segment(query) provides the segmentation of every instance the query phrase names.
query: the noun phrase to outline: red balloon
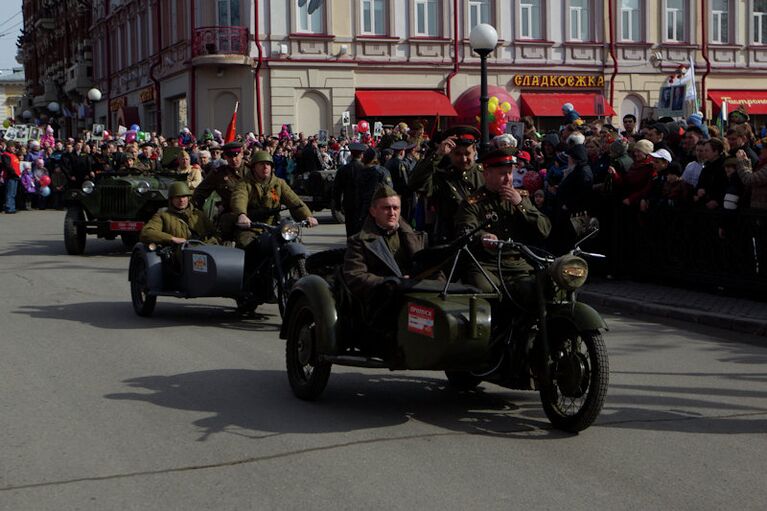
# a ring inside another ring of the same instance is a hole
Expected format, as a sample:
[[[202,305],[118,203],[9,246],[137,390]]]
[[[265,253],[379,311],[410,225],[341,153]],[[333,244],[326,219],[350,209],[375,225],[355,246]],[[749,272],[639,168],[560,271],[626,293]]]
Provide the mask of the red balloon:
[[[366,133],[369,132],[370,127],[368,122],[364,120],[360,120],[357,125],[358,129],[358,132],[362,133]]]
[[[42,175],[39,179],[39,180],[41,187],[45,187],[50,185],[51,181],[51,178],[47,175]]]

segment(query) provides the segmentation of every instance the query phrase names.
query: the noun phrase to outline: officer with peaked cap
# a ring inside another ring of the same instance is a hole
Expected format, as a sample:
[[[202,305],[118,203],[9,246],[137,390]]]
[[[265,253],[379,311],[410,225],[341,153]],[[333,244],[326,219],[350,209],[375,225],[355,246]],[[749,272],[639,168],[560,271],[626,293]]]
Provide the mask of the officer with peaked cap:
[[[364,166],[355,176],[356,210],[357,217],[354,220],[354,224],[350,227],[352,233],[358,232],[361,228],[368,214],[368,210],[370,206],[372,197],[379,185],[384,184],[391,186],[392,182],[391,177],[388,170],[379,164],[378,153],[374,148],[368,147],[363,154],[361,160]],[[349,223],[349,217],[345,220]]]
[[[400,196],[402,201],[402,215],[408,222],[412,217],[412,208],[414,204],[414,194],[409,190],[408,185],[410,174],[410,169],[408,165],[405,161],[405,155],[407,150],[411,149],[415,146],[403,140],[399,140],[391,144],[390,148],[394,153],[392,157],[386,162],[385,166],[391,176],[393,187]]]
[[[356,231],[357,219],[360,214],[357,209],[357,202],[355,184],[357,174],[363,171],[365,166],[362,162],[362,156],[369,146],[355,142],[348,145],[351,154],[351,158],[350,162],[343,166],[337,171],[333,185],[333,198],[335,207],[343,209],[345,220],[345,226],[347,237],[353,235]]]
[[[424,195],[436,210],[436,221],[432,231],[436,243],[449,242],[456,238],[454,219],[461,203],[469,196],[475,193],[483,184],[482,168],[475,162],[477,154],[476,145],[480,137],[479,131],[469,126],[457,126],[446,131],[437,147],[418,162],[410,175],[409,186],[410,190]],[[442,161],[447,158],[448,162],[445,166]]]

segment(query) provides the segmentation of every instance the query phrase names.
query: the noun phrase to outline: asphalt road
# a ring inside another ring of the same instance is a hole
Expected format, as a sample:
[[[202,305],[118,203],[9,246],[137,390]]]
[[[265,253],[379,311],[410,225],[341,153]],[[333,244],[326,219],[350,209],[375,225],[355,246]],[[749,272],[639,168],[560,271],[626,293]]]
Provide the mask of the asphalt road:
[[[284,369],[284,344],[278,337],[279,317],[274,306],[264,307],[265,319],[237,320],[231,300],[160,300],[153,319],[135,317],[130,304],[126,256],[119,241],[88,240],[85,256],[67,256],[62,241],[63,213],[50,211],[0,215],[0,414],[0,510],[121,509],[557,509],[580,510],[607,509],[764,509],[767,497],[767,352],[763,338],[609,314],[607,339],[611,368],[611,385],[605,407],[596,425],[574,437],[550,429],[536,394],[483,385],[479,392],[461,394],[446,390],[442,373],[389,372],[336,367],[321,401],[307,404],[292,397]],[[304,237],[312,250],[340,242],[341,226],[323,225]]]

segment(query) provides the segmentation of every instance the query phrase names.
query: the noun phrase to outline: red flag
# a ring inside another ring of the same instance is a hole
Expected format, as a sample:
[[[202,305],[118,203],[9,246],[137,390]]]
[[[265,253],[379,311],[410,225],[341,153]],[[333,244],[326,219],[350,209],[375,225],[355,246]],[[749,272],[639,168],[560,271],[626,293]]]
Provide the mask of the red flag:
[[[237,109],[238,111],[239,102],[236,102],[233,114],[230,122],[227,127],[224,138],[224,143],[229,143],[234,141],[236,137]]]

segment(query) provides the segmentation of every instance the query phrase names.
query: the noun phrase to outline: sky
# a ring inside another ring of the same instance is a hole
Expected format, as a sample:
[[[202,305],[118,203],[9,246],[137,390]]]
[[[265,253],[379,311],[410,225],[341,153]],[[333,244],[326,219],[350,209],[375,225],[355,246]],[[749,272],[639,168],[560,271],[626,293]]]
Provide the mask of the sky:
[[[2,9],[0,13],[0,69],[5,69],[20,66],[15,59],[17,51],[16,44],[17,37],[20,35],[20,30],[22,26],[22,16],[21,12],[22,0],[2,0]]]

